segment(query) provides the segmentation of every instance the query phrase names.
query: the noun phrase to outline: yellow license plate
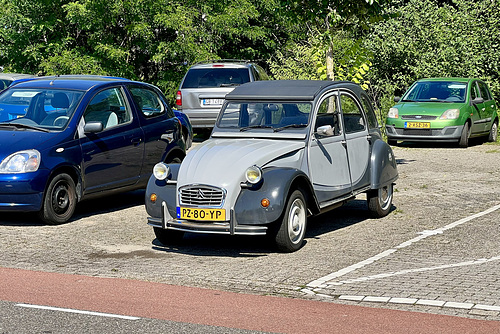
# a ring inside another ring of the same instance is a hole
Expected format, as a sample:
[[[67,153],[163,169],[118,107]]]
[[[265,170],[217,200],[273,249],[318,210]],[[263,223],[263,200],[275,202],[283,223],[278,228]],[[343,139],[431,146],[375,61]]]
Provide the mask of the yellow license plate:
[[[405,122],[405,128],[430,128],[430,123],[428,122]]]
[[[182,219],[190,220],[207,221],[225,221],[225,209],[215,209],[195,208],[177,207],[177,218]]]

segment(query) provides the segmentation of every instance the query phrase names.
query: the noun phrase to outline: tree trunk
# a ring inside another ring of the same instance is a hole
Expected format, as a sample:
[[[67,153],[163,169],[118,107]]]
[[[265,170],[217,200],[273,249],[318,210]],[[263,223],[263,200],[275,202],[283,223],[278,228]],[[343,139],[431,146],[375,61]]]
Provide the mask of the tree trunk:
[[[333,51],[331,46],[330,45],[326,55],[326,63],[327,79],[332,81],[335,80],[334,68],[333,55]]]

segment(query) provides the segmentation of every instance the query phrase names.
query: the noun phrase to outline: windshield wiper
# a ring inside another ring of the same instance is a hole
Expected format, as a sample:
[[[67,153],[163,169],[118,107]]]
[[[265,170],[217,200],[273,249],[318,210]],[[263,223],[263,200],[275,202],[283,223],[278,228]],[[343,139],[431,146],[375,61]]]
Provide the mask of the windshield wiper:
[[[240,128],[240,132],[242,132],[250,129],[263,128],[273,128],[272,126],[266,125],[250,125],[252,126],[248,126]]]
[[[229,87],[238,86],[241,84],[237,83],[227,83],[225,84],[220,84],[219,87]]]
[[[288,128],[300,128],[307,127],[307,124],[290,124],[288,125],[276,128],[273,129],[274,132],[278,132]]]
[[[0,126],[9,126],[14,127],[18,129],[28,129],[40,131],[45,132],[50,132],[49,130],[42,128],[25,124],[17,123],[0,123]]]

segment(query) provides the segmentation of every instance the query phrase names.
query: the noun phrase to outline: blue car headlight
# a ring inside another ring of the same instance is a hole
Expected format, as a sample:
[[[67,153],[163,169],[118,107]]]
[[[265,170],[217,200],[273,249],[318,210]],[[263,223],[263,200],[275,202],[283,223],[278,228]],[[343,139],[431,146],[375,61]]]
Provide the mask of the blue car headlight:
[[[0,173],[4,174],[17,173],[22,173],[33,172],[37,171],[40,165],[41,157],[40,152],[36,150],[32,149],[33,150],[26,150],[17,152],[10,155],[3,160],[0,164]]]

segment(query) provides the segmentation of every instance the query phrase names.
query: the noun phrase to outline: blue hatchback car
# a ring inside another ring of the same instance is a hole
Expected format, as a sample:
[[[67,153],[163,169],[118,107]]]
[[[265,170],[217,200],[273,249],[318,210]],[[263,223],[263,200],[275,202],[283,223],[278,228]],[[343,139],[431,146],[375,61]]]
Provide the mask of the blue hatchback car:
[[[158,161],[179,162],[185,157],[186,144],[183,138],[181,122],[168,105],[165,97],[157,87],[148,84],[117,78],[90,76],[60,76],[39,78],[17,84],[0,93],[0,104],[8,113],[8,105],[17,104],[25,106],[25,114],[19,113],[15,107],[15,116],[0,122],[0,211],[38,211],[41,219],[48,224],[66,223],[73,215],[77,202],[86,198],[108,194],[114,192],[145,188],[154,166]]]

